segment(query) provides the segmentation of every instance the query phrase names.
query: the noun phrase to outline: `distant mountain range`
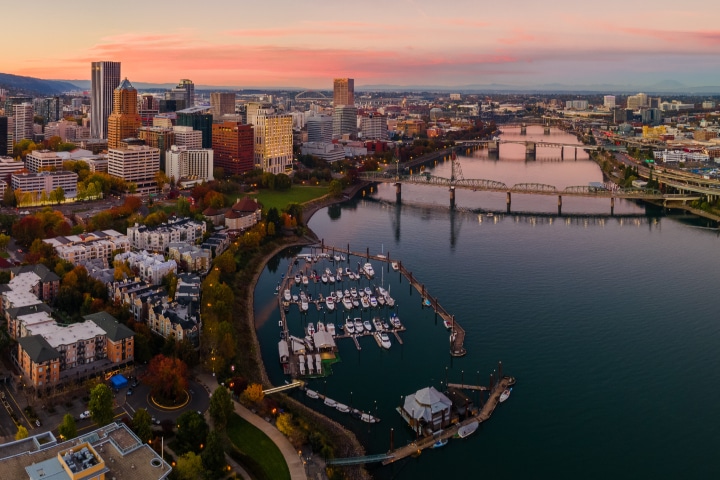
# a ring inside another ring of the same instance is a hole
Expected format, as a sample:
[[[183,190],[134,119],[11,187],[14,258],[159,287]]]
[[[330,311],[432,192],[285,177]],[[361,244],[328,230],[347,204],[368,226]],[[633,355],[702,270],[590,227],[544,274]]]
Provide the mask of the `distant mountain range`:
[[[472,84],[452,86],[440,85],[402,85],[386,84],[356,85],[356,91],[371,92],[375,91],[390,92],[410,92],[505,93],[623,93],[631,94],[641,92],[652,94],[720,94],[720,86],[700,86],[692,87],[673,80],[666,80],[646,85],[628,84],[604,84],[572,85],[557,83],[551,83],[532,85],[515,85],[495,83],[487,84]],[[0,73],[0,88],[6,88],[13,92],[44,95],[53,95],[73,91],[88,91],[92,83],[88,80],[50,80]],[[302,87],[224,86],[196,85],[196,90],[261,91],[293,91],[316,90]],[[138,90],[166,90],[176,87],[175,83],[160,83],[132,82]]]

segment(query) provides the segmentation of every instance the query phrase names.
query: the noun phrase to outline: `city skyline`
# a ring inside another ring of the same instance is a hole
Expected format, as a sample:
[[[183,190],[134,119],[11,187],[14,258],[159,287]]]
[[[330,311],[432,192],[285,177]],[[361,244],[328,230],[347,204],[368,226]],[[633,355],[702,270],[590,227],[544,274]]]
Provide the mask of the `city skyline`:
[[[91,61],[121,61],[124,75],[138,82],[169,83],[185,77],[203,85],[330,88],[334,77],[356,78],[356,87],[381,84],[451,86],[501,84],[523,86],[537,84],[653,84],[670,81],[693,87],[720,83],[720,33],[705,1],[689,0],[681,5],[667,0],[632,2],[609,0],[600,5],[561,1],[551,4],[522,0],[502,8],[461,0],[442,10],[430,0],[408,0],[389,4],[370,0],[354,11],[345,5],[313,0],[299,4],[281,0],[259,5],[213,1],[198,12],[195,3],[183,7],[127,0],[123,5],[124,15],[114,14],[114,5],[80,1],[75,9],[58,10],[50,0],[37,0],[33,22],[8,22],[5,38],[23,38],[22,48],[9,49],[0,60],[0,72],[50,79],[89,80]],[[23,7],[14,2],[5,8],[8,18],[22,18]],[[27,35],[28,28],[51,32],[63,24],[63,35]],[[128,23],[128,14],[137,20]]]

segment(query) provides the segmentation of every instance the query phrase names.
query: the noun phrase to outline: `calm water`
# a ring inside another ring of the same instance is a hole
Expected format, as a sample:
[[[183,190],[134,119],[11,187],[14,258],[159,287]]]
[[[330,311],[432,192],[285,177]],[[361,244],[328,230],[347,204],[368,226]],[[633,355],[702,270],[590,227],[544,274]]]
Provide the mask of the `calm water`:
[[[417,276],[466,329],[468,355],[456,360],[449,356],[447,332],[431,311],[421,308],[420,296],[395,272],[378,273],[375,283],[384,282],[398,302],[398,314],[408,329],[402,347],[393,339],[392,349],[382,352],[371,338],[361,339],[361,352],[348,340],[339,341],[341,361],[326,380],[311,380],[311,387],[337,400],[374,413],[383,421],[371,427],[296,393],[298,398],[355,430],[371,454],[387,451],[393,427],[396,446],[412,440],[412,434],[394,410],[403,396],[430,385],[440,389],[445,382],[485,383],[500,359],[506,372],[519,379],[511,397],[476,434],[390,467],[370,467],[377,478],[419,479],[503,474],[511,478],[718,478],[720,467],[716,453],[720,431],[720,326],[714,294],[716,273],[720,268],[718,233],[685,216],[645,216],[645,208],[632,202],[617,202],[615,213],[636,214],[636,218],[561,218],[506,215],[486,216],[439,208],[448,204],[448,191],[437,188],[403,186],[403,207],[394,205],[394,189],[388,185],[362,199],[316,213],[309,226],[330,245],[350,246],[355,251],[389,252]],[[484,151],[461,160],[464,177],[498,180],[508,183],[537,182],[561,187],[603,180],[599,168],[583,154],[577,160],[551,161],[555,150],[540,150],[537,162],[525,162],[523,147],[502,146],[501,160],[488,160]],[[265,271],[256,290],[256,314],[265,363],[274,384],[285,382],[276,356],[279,331],[274,288],[288,261],[278,256]],[[458,208],[504,211],[505,195],[458,191]],[[513,210],[556,212],[556,197],[513,197]],[[609,200],[564,199],[563,212],[609,213]],[[305,321],[336,319],[339,324],[343,316],[311,312],[304,321],[294,308],[289,315],[292,329],[298,336]],[[433,173],[449,177],[450,164],[439,164]],[[529,138],[543,139],[542,131],[529,128]],[[552,140],[575,141],[573,137],[558,132]],[[358,258],[350,258],[349,266],[356,267]],[[410,201],[433,206],[413,207]],[[520,137],[508,131],[505,138]]]

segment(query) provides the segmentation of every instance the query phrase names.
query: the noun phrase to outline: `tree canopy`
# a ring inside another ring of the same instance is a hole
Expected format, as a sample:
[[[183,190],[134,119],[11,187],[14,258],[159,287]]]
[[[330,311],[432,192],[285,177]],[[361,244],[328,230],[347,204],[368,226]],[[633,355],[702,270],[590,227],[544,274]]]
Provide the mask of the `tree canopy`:
[[[100,426],[108,425],[113,419],[113,397],[110,388],[104,384],[98,384],[91,390],[90,395],[89,410],[93,421]]]

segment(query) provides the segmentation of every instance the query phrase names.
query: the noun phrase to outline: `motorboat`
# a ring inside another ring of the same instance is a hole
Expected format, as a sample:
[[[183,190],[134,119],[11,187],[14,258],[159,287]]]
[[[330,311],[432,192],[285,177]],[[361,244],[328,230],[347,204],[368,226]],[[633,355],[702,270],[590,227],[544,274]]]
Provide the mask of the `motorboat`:
[[[339,254],[335,254],[333,257],[333,260],[336,262],[340,262],[341,260],[341,258]]]
[[[393,271],[398,271],[399,269],[399,265],[397,261],[392,261],[391,263],[391,267]]]
[[[307,332],[309,336],[311,336],[316,332],[314,324],[311,322],[309,322],[307,326]]]
[[[344,328],[346,334],[351,334],[355,333],[355,331],[354,322],[348,317],[345,323]]]
[[[370,306],[373,307],[373,308],[378,306],[378,301],[376,297],[374,296],[370,296],[369,299]]]
[[[343,275],[343,269],[342,267],[338,267],[336,271],[336,277],[339,279],[341,279]]]
[[[369,296],[373,294],[372,289],[369,287],[365,287],[364,290],[365,295]]]
[[[334,323],[327,323],[326,327],[326,331],[332,336],[334,337],[336,334],[336,328]]]
[[[353,308],[359,308],[360,304],[360,302],[355,298],[354,298],[350,301],[352,301]]]
[[[473,433],[477,430],[479,426],[479,422],[476,420],[471,422],[466,425],[461,426],[458,430],[457,435],[460,438],[465,438]]]
[[[328,276],[332,274],[332,272],[330,268],[328,267],[326,267],[324,271],[324,273]]]
[[[386,302],[386,300],[384,296],[379,296],[375,297],[377,302],[380,306],[384,306]]]
[[[298,302],[299,300],[299,299],[298,295],[294,294],[292,296],[292,301],[294,302]]]
[[[391,346],[391,342],[390,338],[387,333],[383,332],[382,332],[378,335],[380,335],[380,342],[382,347],[388,350]]]
[[[378,423],[379,419],[367,413],[361,413],[360,418],[363,422],[370,423]]]
[[[292,299],[291,295],[291,291],[289,289],[285,289],[283,295],[284,300],[288,302]]]
[[[318,321],[317,324],[317,331],[320,332],[325,332],[326,330],[326,326],[322,321]]]
[[[383,330],[382,323],[379,317],[374,317],[372,321],[375,330],[379,332]]]
[[[299,273],[294,276],[294,280],[296,284],[300,284],[302,280],[302,277]]]
[[[388,295],[384,297],[386,302],[387,306],[392,307],[394,307],[395,303],[395,300],[389,295]]]
[[[335,283],[336,280],[334,275],[330,274],[329,276],[328,274],[328,282],[331,283]]]
[[[382,325],[383,330],[388,331],[390,330],[390,325],[386,322],[384,321],[383,320]]]
[[[286,313],[288,313],[290,308],[290,302],[288,301],[284,301],[283,304],[283,308]]]
[[[346,413],[350,411],[349,407],[347,405],[340,403],[336,403],[335,406],[336,410],[340,411],[341,412]]]
[[[344,294],[342,290],[338,290],[334,293],[337,295],[335,295],[339,303],[344,295]]]
[[[325,397],[324,402],[325,405],[332,407],[336,407],[336,401],[328,397]]]
[[[393,313],[390,318],[390,321],[394,328],[398,329],[402,327],[402,325],[397,314]]]
[[[350,294],[352,298],[356,298],[358,297],[358,293],[356,288],[355,287],[351,287],[350,290]]]
[[[306,312],[309,310],[309,304],[307,298],[302,298],[300,303],[301,311]]]
[[[363,332],[364,327],[363,323],[360,318],[354,318],[354,325],[356,333],[360,334],[361,333]]]
[[[328,278],[327,274],[323,273],[320,278],[321,278],[322,283],[326,283],[328,282]]]
[[[326,296],[325,302],[326,306],[329,311],[333,311],[335,307],[335,302],[333,297],[332,296],[328,296],[327,298]]]
[[[342,262],[346,261],[346,257],[342,254],[340,254],[340,261]]]
[[[373,278],[375,274],[374,270],[370,262],[364,264],[363,269],[363,270],[365,274],[368,278]]]
[[[306,396],[313,399],[317,399],[319,398],[319,394],[315,391],[310,389],[307,389],[306,392]]]
[[[433,444],[431,448],[435,449],[436,448],[440,448],[446,445],[447,445],[448,441],[447,439],[439,439]]]
[[[445,328],[449,330],[452,329],[452,322],[444,318],[443,323],[445,327]]]
[[[370,307],[370,302],[367,296],[362,296],[361,299],[362,308],[366,309]]]
[[[502,403],[506,401],[509,397],[512,391],[512,387],[508,389],[505,389],[502,393],[499,398],[499,402]]]
[[[353,307],[353,305],[351,297],[348,295],[344,295],[343,298],[342,302],[344,307],[348,310],[351,310]]]
[[[306,286],[309,284],[309,277],[307,275],[303,275],[302,278],[302,284]]]
[[[387,290],[385,289],[381,286],[377,286],[376,288],[377,296],[379,297],[383,297],[387,296]]]
[[[371,332],[372,330],[372,325],[370,321],[366,320],[363,322],[363,326],[366,331]]]

